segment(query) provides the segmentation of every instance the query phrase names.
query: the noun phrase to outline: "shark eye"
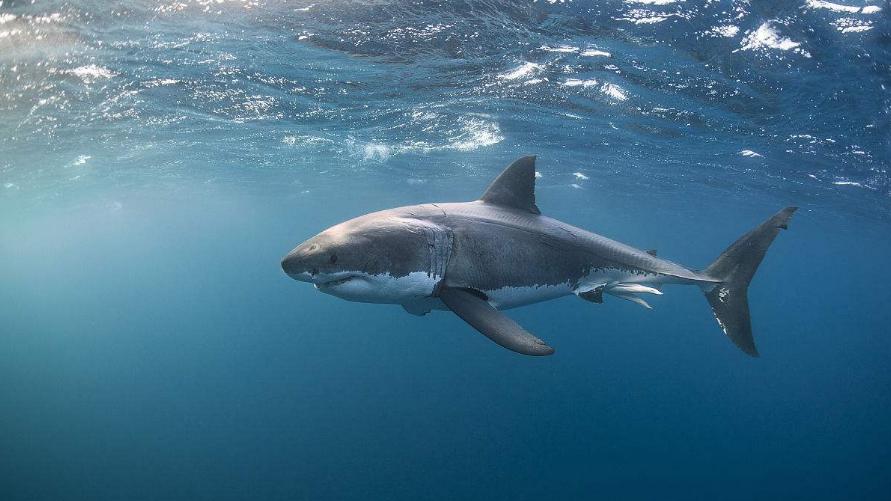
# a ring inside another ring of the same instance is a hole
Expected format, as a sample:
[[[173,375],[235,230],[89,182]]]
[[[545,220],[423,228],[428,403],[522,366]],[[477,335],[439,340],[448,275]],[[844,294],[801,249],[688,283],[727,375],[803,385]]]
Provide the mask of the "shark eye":
[[[336,264],[338,258],[336,254],[331,254],[330,258],[329,260],[331,264]]]

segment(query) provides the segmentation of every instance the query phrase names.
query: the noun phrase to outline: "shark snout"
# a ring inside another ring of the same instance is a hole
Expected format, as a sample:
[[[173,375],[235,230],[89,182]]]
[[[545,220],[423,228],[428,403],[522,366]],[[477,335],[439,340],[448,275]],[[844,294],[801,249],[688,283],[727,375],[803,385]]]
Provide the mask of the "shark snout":
[[[290,252],[282,259],[281,264],[283,271],[292,278],[299,281],[312,282],[313,276],[318,273],[318,269],[314,268],[307,258],[298,248]]]

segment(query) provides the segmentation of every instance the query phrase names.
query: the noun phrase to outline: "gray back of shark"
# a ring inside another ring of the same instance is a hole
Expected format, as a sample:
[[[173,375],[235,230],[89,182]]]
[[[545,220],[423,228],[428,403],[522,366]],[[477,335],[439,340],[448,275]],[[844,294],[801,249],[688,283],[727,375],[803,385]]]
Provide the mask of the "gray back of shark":
[[[434,309],[451,310],[481,333],[505,348],[527,355],[549,355],[555,350],[511,320],[502,310],[573,294],[588,302],[602,303],[605,294],[650,307],[641,294],[660,295],[663,284],[697,285],[702,289],[723,332],[744,352],[757,357],[748,309],[747,288],[757,268],[780,229],[785,229],[796,207],[785,208],[735,242],[706,269],[698,272],[656,256],[655,251],[643,251],[542,215],[535,203],[535,157],[527,156],[512,163],[491,184],[479,200],[463,203],[435,203],[403,207],[368,214],[331,227],[296,247],[282,261],[283,270],[294,279],[313,283],[320,291],[352,301],[400,304],[410,313],[422,315]]]

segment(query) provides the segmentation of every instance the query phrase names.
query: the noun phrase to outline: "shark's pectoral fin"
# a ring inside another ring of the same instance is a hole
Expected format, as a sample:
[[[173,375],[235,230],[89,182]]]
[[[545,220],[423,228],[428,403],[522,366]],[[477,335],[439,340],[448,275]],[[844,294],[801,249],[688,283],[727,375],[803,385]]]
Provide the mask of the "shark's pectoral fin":
[[[510,318],[494,308],[477,292],[466,289],[444,287],[439,291],[439,296],[443,303],[461,318],[481,333],[496,343],[508,349],[526,355],[540,356],[553,354],[555,350],[524,329]]]

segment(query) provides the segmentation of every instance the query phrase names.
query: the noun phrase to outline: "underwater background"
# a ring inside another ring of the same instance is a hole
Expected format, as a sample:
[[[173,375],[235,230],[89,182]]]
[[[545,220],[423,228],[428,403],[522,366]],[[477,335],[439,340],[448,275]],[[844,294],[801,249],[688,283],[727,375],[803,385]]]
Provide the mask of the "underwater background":
[[[393,1],[1,1],[0,6],[0,500],[371,499],[886,499],[891,491],[891,178],[889,5],[878,1]],[[523,154],[538,154],[538,204],[543,213],[695,268],[704,267],[731,242],[785,205],[802,207],[771,248],[749,291],[758,358],[749,358],[724,338],[698,289],[669,286],[650,312],[618,299],[597,305],[570,297],[510,311],[510,315],[558,350],[552,357],[530,359],[499,348],[447,311],[412,317],[397,306],[347,303],[287,278],[278,262],[293,246],[334,223],[374,210],[423,202],[475,200],[501,168]]]

